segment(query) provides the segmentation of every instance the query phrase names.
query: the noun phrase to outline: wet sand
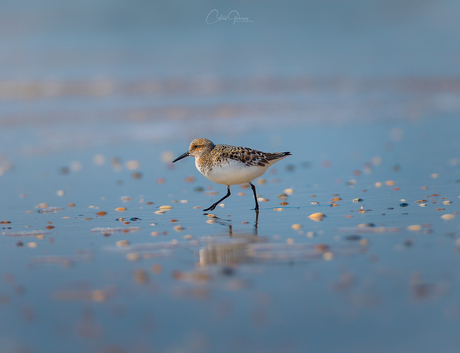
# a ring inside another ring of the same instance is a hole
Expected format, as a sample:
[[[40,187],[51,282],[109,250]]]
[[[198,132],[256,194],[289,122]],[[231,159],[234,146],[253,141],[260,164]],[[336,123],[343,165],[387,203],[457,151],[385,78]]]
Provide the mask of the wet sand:
[[[458,218],[460,168],[457,119],[436,118],[394,123],[352,124],[336,127],[302,124],[298,128],[236,135],[212,134],[205,136],[216,142],[242,145],[268,151],[289,150],[293,155],[275,165],[256,181],[261,213],[255,214],[251,190],[236,185],[226,203],[209,214],[201,211],[226,193],[225,186],[213,184],[198,173],[191,158],[173,165],[169,162],[187,148],[189,140],[183,139],[169,143],[127,143],[35,155],[15,154],[2,174],[0,322],[3,350],[14,352],[82,351],[95,352],[225,352],[336,351],[353,352],[448,351],[457,346],[460,308],[456,300],[460,277],[458,269],[460,244]],[[323,220],[308,217],[316,212],[326,215]]]
[[[459,2],[454,0],[412,2],[392,0],[301,2],[250,1],[231,4],[107,0],[87,1],[21,1],[0,4],[0,342],[0,353],[166,353],[181,352],[356,353],[459,352],[460,306],[460,233],[459,229],[460,163]],[[256,184],[261,210],[256,214],[251,189],[235,186],[225,204],[206,214],[202,211],[226,194],[225,186],[213,184],[198,173],[191,158],[171,164],[198,137],[269,152],[290,151],[292,155],[273,166]],[[223,16],[234,10],[251,22],[237,23],[226,21],[210,24],[205,19],[214,8]]]

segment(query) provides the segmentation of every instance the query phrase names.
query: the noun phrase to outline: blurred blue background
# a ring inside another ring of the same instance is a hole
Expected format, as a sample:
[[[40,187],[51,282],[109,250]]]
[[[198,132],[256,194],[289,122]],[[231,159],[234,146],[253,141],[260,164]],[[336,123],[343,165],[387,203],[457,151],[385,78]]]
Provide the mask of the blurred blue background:
[[[455,0],[363,0],[289,1],[220,1],[171,1],[167,2],[102,0],[62,1],[5,0],[0,3],[0,126],[0,150],[15,152],[72,149],[76,146],[117,144],[123,141],[148,141],[154,143],[212,134],[225,130],[233,134],[246,133],[255,128],[289,128],[314,124],[342,124],[428,118],[459,114],[460,70],[460,3]],[[221,17],[235,11],[250,22],[219,21],[208,25],[206,18],[215,9]]]
[[[148,77],[237,77],[272,76],[293,77],[298,76],[323,77],[451,76],[460,74],[460,49],[459,35],[460,2],[453,0],[364,0],[288,1],[220,1],[177,1],[161,2],[140,0],[128,1],[107,0],[91,1],[45,0],[40,2],[23,0],[15,1],[4,0],[0,6],[0,30],[1,78],[16,80],[80,80],[100,78],[123,79],[142,79]],[[233,24],[230,20],[206,25],[206,17],[215,8],[221,16],[233,10],[254,22]]]

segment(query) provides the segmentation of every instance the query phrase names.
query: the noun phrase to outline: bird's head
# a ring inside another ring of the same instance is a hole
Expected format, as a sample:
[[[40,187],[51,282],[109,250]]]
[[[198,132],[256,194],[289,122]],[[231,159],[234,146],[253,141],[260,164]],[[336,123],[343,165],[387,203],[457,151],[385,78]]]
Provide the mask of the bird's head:
[[[199,139],[194,139],[191,143],[189,147],[189,150],[171,162],[173,163],[188,156],[191,156],[196,158],[201,156],[204,152],[212,150],[215,146],[212,141],[209,140],[204,138],[197,138]]]

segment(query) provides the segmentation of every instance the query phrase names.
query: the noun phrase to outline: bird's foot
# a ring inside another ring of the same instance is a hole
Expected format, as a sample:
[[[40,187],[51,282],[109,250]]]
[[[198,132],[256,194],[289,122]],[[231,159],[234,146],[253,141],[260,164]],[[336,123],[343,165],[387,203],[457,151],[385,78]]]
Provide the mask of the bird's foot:
[[[207,211],[211,211],[215,209],[217,205],[216,204],[212,204],[214,205],[211,205],[209,208],[202,210],[206,212]]]

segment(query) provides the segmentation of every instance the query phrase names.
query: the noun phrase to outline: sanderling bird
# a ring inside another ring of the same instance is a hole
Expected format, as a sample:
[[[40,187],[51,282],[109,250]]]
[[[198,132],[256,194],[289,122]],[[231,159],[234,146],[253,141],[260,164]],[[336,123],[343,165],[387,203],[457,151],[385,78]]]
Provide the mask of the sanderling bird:
[[[259,210],[255,186],[252,184],[252,180],[263,175],[268,168],[273,164],[291,154],[290,152],[283,152],[267,153],[247,148],[221,144],[216,145],[210,140],[203,138],[199,138],[192,141],[187,152],[186,152],[171,162],[176,162],[188,156],[195,157],[195,164],[200,173],[213,182],[226,185],[228,190],[227,194],[204,211],[214,210],[218,204],[231,195],[230,186],[247,183],[251,185],[255,200],[255,210]]]

